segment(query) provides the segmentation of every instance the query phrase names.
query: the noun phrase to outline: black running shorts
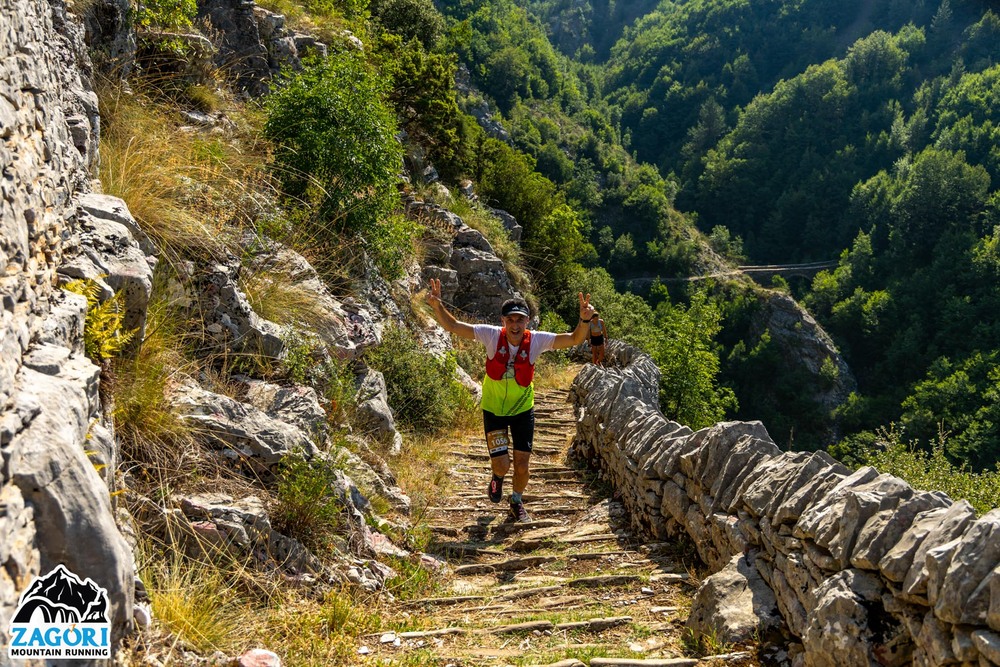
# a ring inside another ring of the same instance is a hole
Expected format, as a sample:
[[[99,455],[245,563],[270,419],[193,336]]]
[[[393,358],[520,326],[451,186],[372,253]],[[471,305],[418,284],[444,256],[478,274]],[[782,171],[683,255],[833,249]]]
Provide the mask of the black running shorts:
[[[514,451],[532,452],[535,416],[532,408],[524,412],[510,416],[499,416],[487,411],[483,410],[484,432],[488,433],[509,428],[510,436]]]

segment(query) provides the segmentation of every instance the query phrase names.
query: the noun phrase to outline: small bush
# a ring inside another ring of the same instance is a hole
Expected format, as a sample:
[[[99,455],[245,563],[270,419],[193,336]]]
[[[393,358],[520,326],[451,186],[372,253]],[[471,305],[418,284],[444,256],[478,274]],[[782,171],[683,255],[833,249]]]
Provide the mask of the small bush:
[[[329,552],[332,547],[332,537],[345,529],[345,521],[340,504],[333,494],[336,477],[335,468],[328,462],[319,459],[309,460],[300,455],[291,455],[282,462],[279,472],[275,506],[272,512],[272,519],[276,530],[296,538],[308,547],[318,552]]]
[[[151,28],[178,31],[190,28],[193,20],[197,14],[197,5],[196,0],[143,0],[136,5],[135,17],[137,25],[141,28]]]
[[[301,335],[290,328],[285,334],[287,355],[281,362],[285,376],[296,383],[313,387],[327,403],[326,407],[330,421],[347,420],[354,406],[355,398],[354,373],[350,364],[329,354],[325,346],[318,340]]]
[[[411,558],[388,557],[388,563],[397,574],[386,582],[386,589],[400,600],[412,600],[431,596],[441,588],[442,582],[440,578],[435,576],[427,569],[420,564],[419,557]]]
[[[873,443],[862,450],[861,456],[863,464],[872,466],[881,472],[897,476],[917,489],[943,491],[954,500],[966,499],[980,515],[1000,506],[1000,463],[994,472],[973,473],[964,466],[956,466],[945,455],[946,436],[942,434],[929,452],[919,448],[917,443],[903,441],[902,433],[892,425],[888,428],[878,429]]]
[[[485,367],[487,356],[485,347],[477,341],[473,341],[456,337],[453,340],[457,364],[463,368],[476,382],[480,382],[485,374]]]
[[[397,419],[403,424],[414,429],[428,431],[439,430],[453,423],[460,412],[471,407],[471,400],[467,391],[453,377],[457,361],[451,356],[443,360],[438,359],[421,349],[420,345],[408,331],[398,326],[391,326],[384,329],[382,345],[367,351],[365,357],[371,367],[382,372],[386,380],[389,402]]]
[[[286,193],[294,198],[318,204],[324,220],[338,221],[346,231],[369,234],[396,204],[395,182],[402,164],[402,149],[395,137],[397,129],[393,114],[385,102],[387,86],[370,68],[360,54],[344,53],[311,64],[302,71],[289,76],[268,98],[266,105],[268,115],[264,130],[265,135],[276,144],[275,166]]]

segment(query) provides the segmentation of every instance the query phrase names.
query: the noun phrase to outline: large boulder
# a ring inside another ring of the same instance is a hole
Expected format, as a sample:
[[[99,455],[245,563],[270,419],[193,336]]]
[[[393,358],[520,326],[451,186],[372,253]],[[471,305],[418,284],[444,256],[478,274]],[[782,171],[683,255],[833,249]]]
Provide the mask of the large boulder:
[[[723,569],[705,579],[696,594],[686,626],[697,636],[713,636],[719,641],[727,643],[739,643],[765,636],[783,626],[783,620],[778,610],[775,595],[746,556],[738,555],[732,558]]]
[[[390,443],[390,453],[395,456],[400,452],[402,445],[402,437],[397,429],[392,411],[388,403],[387,388],[382,373],[366,367],[356,378],[357,388],[355,418],[356,427],[365,435]]]
[[[264,95],[269,91],[268,83],[271,73],[268,50],[263,43],[254,10],[255,5],[241,0],[201,0],[198,4],[198,20],[208,27],[215,40],[216,66],[231,73],[238,90],[253,97]]]
[[[271,472],[286,456],[297,452],[308,457],[315,456],[318,452],[316,445],[308,435],[292,424],[279,420],[252,406],[229,397],[207,391],[191,381],[177,387],[170,396],[171,403],[183,421],[190,425],[200,437],[221,450],[227,458],[248,464],[254,472]]]
[[[752,321],[753,334],[759,336],[767,332],[781,351],[784,362],[790,367],[804,370],[816,379],[811,385],[813,390],[811,398],[827,413],[831,413],[844,402],[856,387],[856,382],[850,369],[840,354],[832,339],[810,314],[790,296],[773,290],[760,292],[762,306]],[[826,437],[831,444],[837,440],[836,423],[832,423]],[[836,369],[835,377],[824,376],[823,369],[831,366]]]
[[[293,425],[317,443],[324,443],[329,435],[329,427],[326,413],[320,404],[316,391],[311,387],[299,385],[282,386],[259,380],[246,378],[241,384],[245,389],[245,402],[249,404],[273,418]]]
[[[223,349],[275,359],[283,358],[286,351],[281,328],[276,324],[263,318],[254,311],[238,281],[240,269],[238,262],[234,259],[226,264],[219,263],[208,266],[194,276],[194,284],[201,303],[201,311],[206,325],[204,330]]]
[[[13,541],[4,533],[4,550],[14,566],[12,571],[21,575],[46,573],[60,564],[82,579],[89,578],[107,590],[110,604],[109,615],[115,641],[131,628],[134,587],[132,553],[116,525],[109,490],[87,455],[85,445],[90,424],[99,420],[98,381],[100,369],[81,355],[72,355],[41,373],[25,365],[15,380],[16,397],[13,409],[20,419],[12,438],[4,444],[5,472],[17,490],[7,489],[5,494],[14,505],[2,513],[11,526]],[[25,561],[17,543],[27,547],[33,530],[23,522],[29,518],[34,521],[33,547],[27,553],[38,553],[38,562]],[[14,585],[28,583],[23,578]]]

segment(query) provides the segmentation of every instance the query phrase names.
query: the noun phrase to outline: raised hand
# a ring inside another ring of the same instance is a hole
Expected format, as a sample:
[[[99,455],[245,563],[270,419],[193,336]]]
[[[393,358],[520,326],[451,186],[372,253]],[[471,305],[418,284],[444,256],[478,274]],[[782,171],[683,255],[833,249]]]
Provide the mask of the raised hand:
[[[586,297],[582,292],[578,293],[580,316],[580,320],[590,320],[596,309],[590,304],[591,295],[587,293]]]
[[[441,283],[439,279],[429,278],[430,287],[425,296],[425,302],[434,307],[441,304]]]

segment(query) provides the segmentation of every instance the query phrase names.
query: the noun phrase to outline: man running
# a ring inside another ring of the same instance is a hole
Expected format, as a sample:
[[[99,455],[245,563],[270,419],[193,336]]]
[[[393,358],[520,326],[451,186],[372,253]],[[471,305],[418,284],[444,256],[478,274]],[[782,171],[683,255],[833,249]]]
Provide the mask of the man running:
[[[534,426],[534,392],[533,385],[534,365],[538,357],[547,350],[568,348],[587,341],[593,309],[589,296],[579,292],[579,322],[572,333],[556,333],[527,330],[530,313],[527,303],[521,298],[512,298],[503,303],[500,314],[502,326],[471,324],[457,320],[442,304],[440,280],[430,278],[430,288],[425,298],[438,322],[446,331],[467,339],[476,340],[485,346],[487,353],[486,374],[483,380],[481,404],[487,445],[493,474],[488,489],[489,499],[496,504],[501,501],[504,476],[511,466],[509,445],[513,446],[513,479],[508,520],[522,522],[531,520],[523,505],[522,495],[529,480],[529,462],[532,449]]]

